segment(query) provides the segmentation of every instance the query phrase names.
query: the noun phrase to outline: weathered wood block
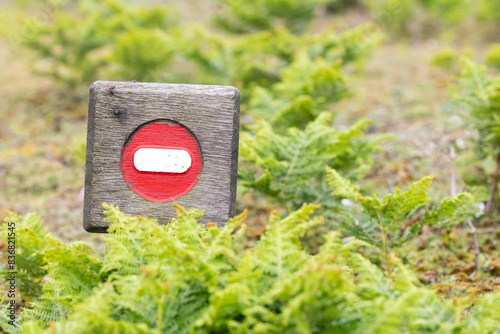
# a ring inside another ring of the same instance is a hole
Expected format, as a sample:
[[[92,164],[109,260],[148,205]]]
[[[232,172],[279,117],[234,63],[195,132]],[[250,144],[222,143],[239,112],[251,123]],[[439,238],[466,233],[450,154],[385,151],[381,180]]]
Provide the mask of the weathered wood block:
[[[106,232],[109,224],[103,220],[103,202],[117,205],[124,213],[156,218],[160,224],[167,224],[175,215],[173,201],[187,208],[194,207],[206,210],[201,223],[214,222],[221,226],[235,214],[239,127],[240,93],[235,87],[153,83],[97,81],[90,86],[83,227],[90,232]]]

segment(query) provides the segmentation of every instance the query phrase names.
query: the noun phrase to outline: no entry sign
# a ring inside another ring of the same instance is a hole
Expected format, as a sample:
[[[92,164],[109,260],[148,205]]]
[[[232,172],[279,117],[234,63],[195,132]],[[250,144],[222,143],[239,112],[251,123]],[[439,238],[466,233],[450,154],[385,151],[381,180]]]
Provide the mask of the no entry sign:
[[[240,95],[235,87],[125,82],[108,82],[101,81],[93,83],[90,90],[85,189],[84,228],[90,232],[106,232],[109,223],[103,221],[102,202],[118,205],[124,213],[157,218],[159,223],[168,223],[175,215],[175,210],[170,203],[175,202],[187,207],[195,207],[206,210],[202,222],[215,222],[222,226],[234,214],[235,206],[238,146],[239,111]]]
[[[161,203],[173,201],[185,195],[196,185],[202,169],[202,156],[199,144],[195,136],[187,128],[167,120],[157,120],[142,125],[135,131],[130,136],[122,149],[120,165],[124,180],[132,191],[147,200]]]

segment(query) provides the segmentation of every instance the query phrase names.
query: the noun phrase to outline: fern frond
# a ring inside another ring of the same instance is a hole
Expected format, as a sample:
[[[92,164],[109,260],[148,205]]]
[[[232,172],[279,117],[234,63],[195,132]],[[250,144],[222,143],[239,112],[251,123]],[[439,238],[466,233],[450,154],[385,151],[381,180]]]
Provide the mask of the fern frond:
[[[497,334],[500,333],[500,292],[487,293],[475,304],[470,317],[464,327],[464,333],[476,334],[487,333]]]
[[[423,289],[413,289],[408,292],[402,294],[398,296],[393,300],[377,299],[364,305],[362,309],[364,320],[359,332],[362,333],[431,333],[452,333],[460,328],[455,321],[456,319],[455,313],[448,303],[441,300],[431,291]]]
[[[65,319],[70,310],[70,308],[56,300],[59,294],[55,293],[55,298],[47,296],[43,296],[40,300],[30,303],[30,307],[23,310],[23,331],[24,329],[24,321],[32,321],[38,323],[41,327],[46,327],[52,322],[56,322]]]
[[[67,321],[61,322],[57,322],[49,332],[56,334],[71,333],[113,333],[136,334],[152,334],[156,332],[143,323],[132,323],[121,320],[117,320],[112,317],[110,305],[115,294],[111,285],[107,284],[98,289],[93,296],[82,303],[75,306],[72,312],[68,317]]]
[[[341,196],[349,199],[356,200],[359,195],[358,188],[355,186],[348,180],[344,178],[335,170],[327,166],[326,165],[327,177],[327,181],[329,186],[333,189],[332,195],[337,196]]]
[[[255,249],[260,255],[259,265],[265,274],[271,277],[281,278],[289,273],[296,271],[308,258],[307,254],[303,250],[301,246],[299,237],[309,228],[322,223],[322,218],[311,219],[307,217],[315,211],[318,207],[317,205],[308,205],[304,204],[302,208],[283,219],[279,219],[276,215],[271,215],[269,228],[261,238],[259,243]]]
[[[11,212],[0,226],[0,239],[7,243],[7,238],[9,230],[9,226],[16,226],[16,269],[18,273],[16,282],[17,290],[22,298],[29,302],[40,295],[42,291],[41,281],[47,273],[43,256],[43,251],[55,245],[55,238],[51,237],[43,223],[42,219],[33,212],[21,217]],[[0,273],[4,273],[8,271],[6,267],[6,256],[11,255],[5,252],[0,254]],[[2,286],[6,282],[0,282],[0,290]]]
[[[332,118],[331,113],[322,113],[302,130],[290,127],[284,135],[274,132],[270,124],[262,120],[257,122],[252,128],[256,135],[245,135],[240,142],[241,164],[239,171],[239,179],[246,188],[256,190],[269,196],[280,204],[288,206],[293,210],[298,208],[304,203],[316,202],[323,205],[325,212],[338,210],[339,201],[330,198],[326,177],[325,165],[331,165],[355,178],[362,174],[362,170],[371,163],[369,156],[372,152],[379,149],[377,140],[372,138],[362,138],[362,134],[368,123],[360,122],[353,127],[343,132],[338,132],[330,126]]]
[[[0,313],[0,329],[5,332],[7,333],[14,334],[20,334],[21,332],[21,328],[19,325],[19,319],[16,319],[14,325],[12,324],[12,320],[10,317],[10,312],[7,307],[7,305],[4,305],[4,296],[0,297],[0,306],[1,304]]]
[[[487,71],[486,66],[477,64],[468,57],[463,57],[460,59],[461,63],[461,72],[456,84],[450,87],[450,94],[453,100],[458,103],[463,108],[472,109],[483,106],[487,103],[488,95],[488,88],[492,82],[491,78],[487,75]]]
[[[192,209],[185,211],[169,227],[158,225],[156,221],[122,215],[116,207],[107,206],[112,224],[108,237],[109,249],[102,260],[94,261],[85,243],[64,244],[47,236],[52,246],[42,251],[51,280],[45,283],[42,296],[22,310],[16,322],[20,327],[8,327],[5,307],[0,312],[0,327],[11,333],[29,332],[43,333],[215,333],[239,332],[256,333],[442,333],[482,333],[483,328],[493,333],[498,327],[496,295],[478,301],[470,316],[460,317],[465,305],[444,301],[428,288],[418,288],[414,274],[394,255],[390,261],[395,267],[393,279],[386,278],[383,271],[364,256],[369,245],[361,240],[343,241],[339,231],[330,231],[325,236],[325,242],[316,254],[309,253],[300,240],[307,230],[322,223],[322,218],[312,216],[320,206],[316,204],[307,204],[284,218],[273,212],[267,230],[253,246],[245,236],[245,212],[221,229],[211,228],[207,230],[197,222],[203,212]],[[91,280],[91,292],[82,288],[80,282],[69,284],[68,279]],[[80,279],[70,272],[69,265],[81,270]],[[121,253],[135,258],[125,260]],[[127,268],[120,268],[119,263],[125,263]],[[94,279],[98,268],[101,274]],[[402,196],[397,190],[395,196]]]
[[[386,195],[383,202],[381,204],[384,217],[392,223],[398,222],[425,205],[431,200],[426,193],[430,188],[432,181],[435,177],[431,176],[427,176],[412,184],[406,192],[400,192],[397,187],[394,194]]]
[[[469,217],[471,217],[475,209],[473,201],[474,199],[469,193],[463,193],[455,196],[450,196],[442,200],[439,204],[426,218],[425,223],[429,225],[444,226],[450,226],[459,224]]]
[[[356,276],[354,279],[356,294],[363,300],[391,299],[395,297],[395,293],[392,289],[392,285],[390,280],[386,278],[382,271],[374,264],[360,254],[353,253],[349,256],[348,263],[349,267],[352,269]]]

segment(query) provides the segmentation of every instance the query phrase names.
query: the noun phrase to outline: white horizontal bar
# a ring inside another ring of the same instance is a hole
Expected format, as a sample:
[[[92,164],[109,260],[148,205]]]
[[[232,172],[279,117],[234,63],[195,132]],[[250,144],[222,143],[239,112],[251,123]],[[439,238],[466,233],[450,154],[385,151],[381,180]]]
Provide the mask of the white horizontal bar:
[[[147,148],[141,148],[134,153],[134,165],[137,170],[147,172],[181,173],[186,172],[191,166],[192,162],[190,154],[184,150],[167,149]]]

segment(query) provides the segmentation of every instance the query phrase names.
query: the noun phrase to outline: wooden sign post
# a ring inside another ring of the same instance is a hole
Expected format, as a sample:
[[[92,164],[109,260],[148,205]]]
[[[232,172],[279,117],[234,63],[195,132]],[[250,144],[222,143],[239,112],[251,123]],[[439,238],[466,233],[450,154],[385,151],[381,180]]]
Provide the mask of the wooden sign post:
[[[103,220],[103,202],[117,205],[126,214],[146,216],[157,219],[159,223],[168,223],[175,215],[175,210],[171,203],[175,202],[188,208],[195,207],[206,210],[202,222],[215,222],[222,226],[235,212],[239,126],[240,93],[235,87],[128,82],[111,82],[97,81],[90,88],[83,227],[88,232],[106,232],[110,224]]]

